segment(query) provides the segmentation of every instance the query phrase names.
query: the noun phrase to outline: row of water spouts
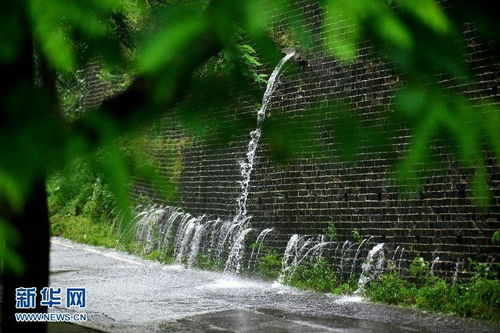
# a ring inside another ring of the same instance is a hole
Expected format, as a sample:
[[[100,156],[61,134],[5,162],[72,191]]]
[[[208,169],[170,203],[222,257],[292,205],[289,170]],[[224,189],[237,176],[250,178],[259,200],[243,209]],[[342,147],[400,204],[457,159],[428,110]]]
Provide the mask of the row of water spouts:
[[[267,228],[258,233],[251,228],[244,228],[236,232],[231,223],[217,219],[209,219],[204,215],[196,217],[184,212],[180,208],[157,205],[135,208],[135,231],[137,240],[141,242],[146,252],[156,249],[165,249],[172,248],[174,260],[178,264],[185,264],[189,267],[195,267],[200,253],[220,263],[225,272],[232,273],[238,273],[245,269],[250,272],[256,269],[256,264],[262,255],[266,240],[271,234],[276,233],[275,228]],[[377,278],[383,272],[386,262],[390,260],[401,273],[405,249],[397,245],[393,251],[389,251],[384,243],[373,243],[373,237],[365,238],[359,242],[327,240],[326,235],[306,235],[292,234],[288,241],[282,257],[282,266],[278,281],[282,283],[292,276],[301,264],[313,263],[322,258],[332,258],[330,262],[339,275],[349,279],[361,272],[358,282],[358,286],[360,290],[370,281]],[[433,274],[436,264],[440,261],[438,256],[432,261],[430,269]],[[250,233],[255,238],[251,251],[246,245],[251,242],[249,238]],[[330,251],[330,255],[325,255],[325,251]],[[361,255],[367,253],[365,257]]]
[[[275,228],[267,228],[258,233],[253,228],[243,228],[236,232],[231,223],[220,219],[209,219],[204,215],[196,217],[175,207],[156,205],[136,207],[134,222],[136,239],[142,243],[145,253],[157,249],[165,249],[172,248],[175,263],[195,267],[200,253],[220,263],[225,272],[238,273],[245,269],[250,272],[256,270],[256,264],[262,255],[266,240],[272,234],[277,232]],[[403,268],[405,248],[397,245],[392,251],[383,243],[374,243],[372,236],[359,242],[327,240],[326,235],[306,235],[292,234],[288,241],[282,257],[282,267],[278,280],[281,284],[293,276],[301,264],[317,262],[320,258],[330,258],[330,264],[335,267],[338,275],[348,279],[360,272],[358,286],[360,291],[369,282],[379,277],[383,272],[387,263],[392,263],[392,270],[401,273]],[[430,274],[434,275],[435,268],[441,261],[437,255],[430,263]],[[456,261],[452,281],[456,281],[461,263]],[[250,234],[255,238],[254,243],[249,240]],[[252,243],[251,251],[246,245]],[[324,255],[327,250],[331,253]]]

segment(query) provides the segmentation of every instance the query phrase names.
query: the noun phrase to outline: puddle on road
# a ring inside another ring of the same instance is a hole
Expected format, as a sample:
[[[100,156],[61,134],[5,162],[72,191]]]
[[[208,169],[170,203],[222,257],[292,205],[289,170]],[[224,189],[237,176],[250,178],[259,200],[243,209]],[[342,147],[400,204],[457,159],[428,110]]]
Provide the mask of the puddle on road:
[[[262,283],[254,281],[250,281],[238,279],[238,278],[229,277],[217,280],[212,283],[203,285],[196,287],[196,289],[235,289],[258,288],[262,288]]]

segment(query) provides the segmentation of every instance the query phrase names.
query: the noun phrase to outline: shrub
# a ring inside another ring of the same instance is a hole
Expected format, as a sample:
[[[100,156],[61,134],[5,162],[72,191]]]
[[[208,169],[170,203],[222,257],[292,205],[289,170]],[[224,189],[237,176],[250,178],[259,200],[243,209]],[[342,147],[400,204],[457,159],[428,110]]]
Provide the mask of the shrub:
[[[456,307],[456,313],[463,316],[486,319],[487,320],[498,322],[500,321],[500,280],[495,280],[483,278],[474,278],[465,289],[465,292],[461,300]]]
[[[415,301],[416,307],[430,311],[448,313],[453,312],[454,305],[459,301],[457,287],[449,286],[444,280],[436,278],[427,285],[418,288]]]
[[[367,296],[374,301],[397,305],[409,305],[414,303],[416,287],[410,282],[401,278],[397,273],[390,273],[381,277],[380,281],[370,283],[366,291]]]
[[[277,254],[273,251],[265,251],[265,254],[260,258],[258,266],[259,275],[264,279],[269,280],[273,280],[277,279],[280,273],[282,264],[280,259]]]
[[[333,223],[329,223],[327,228],[324,232],[330,241],[336,241],[338,240],[338,236],[336,228],[334,224]]]
[[[431,275],[429,269],[429,263],[419,256],[416,256],[410,265],[409,269],[410,275],[414,278],[417,283],[421,284],[425,284],[427,280],[431,278]]]
[[[322,292],[331,292],[338,284],[336,273],[324,259],[319,259],[315,264],[303,264],[298,266],[293,275],[289,276],[287,280],[287,284],[303,289],[309,289]]]

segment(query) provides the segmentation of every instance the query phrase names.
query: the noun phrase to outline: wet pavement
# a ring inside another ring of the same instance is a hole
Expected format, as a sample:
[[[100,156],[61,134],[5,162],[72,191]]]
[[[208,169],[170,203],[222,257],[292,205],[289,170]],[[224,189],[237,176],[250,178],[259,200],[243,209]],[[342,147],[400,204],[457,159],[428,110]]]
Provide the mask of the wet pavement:
[[[441,315],[433,315],[417,310],[370,303],[358,297],[345,297],[302,291],[277,284],[235,277],[216,272],[187,269],[174,265],[163,265],[157,262],[145,260],[117,251],[79,244],[59,238],[53,238],[51,256],[51,287],[86,287],[87,297],[87,307],[78,311],[88,313],[88,320],[84,326],[112,332],[500,332],[500,326],[478,321],[462,319]],[[67,308],[55,307],[52,312],[68,312]]]

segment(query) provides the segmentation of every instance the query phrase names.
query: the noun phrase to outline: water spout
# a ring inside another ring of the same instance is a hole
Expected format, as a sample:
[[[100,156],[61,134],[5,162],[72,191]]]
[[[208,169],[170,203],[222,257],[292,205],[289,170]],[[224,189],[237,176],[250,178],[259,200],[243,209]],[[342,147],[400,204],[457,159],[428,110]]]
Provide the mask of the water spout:
[[[383,249],[385,243],[379,243],[372,248],[369,252],[366,259],[365,263],[362,264],[362,272],[360,277],[358,281],[358,288],[355,292],[355,294],[361,294],[363,291],[366,284],[379,276],[382,271],[382,269],[385,257]]]

